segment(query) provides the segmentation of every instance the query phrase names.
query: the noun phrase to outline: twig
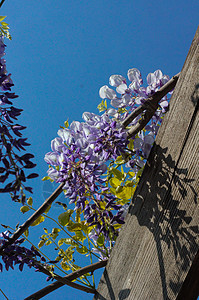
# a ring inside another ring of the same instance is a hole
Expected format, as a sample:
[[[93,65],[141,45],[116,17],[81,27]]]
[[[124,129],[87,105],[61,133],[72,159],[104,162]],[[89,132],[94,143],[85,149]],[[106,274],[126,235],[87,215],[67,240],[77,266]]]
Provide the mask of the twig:
[[[56,198],[61,194],[63,186],[65,185],[65,182],[62,182],[58,187],[50,196],[50,197],[45,200],[45,201],[35,213],[23,224],[19,227],[17,231],[13,234],[9,240],[5,242],[5,243],[0,249],[0,255],[1,255],[3,250],[17,240],[26,230],[41,214],[45,212]]]
[[[1,8],[3,4],[5,1],[6,0],[2,0],[0,4],[0,8]]]
[[[89,272],[92,272],[100,268],[105,267],[108,261],[109,260],[103,260],[80,269],[64,277],[64,279],[67,279],[71,281]],[[59,281],[57,281],[40,290],[26,298],[23,300],[29,300],[40,299],[48,294],[61,287],[65,284]]]
[[[66,277],[68,276],[62,277],[55,273],[53,273],[53,275],[47,270],[43,267],[44,266],[39,265],[39,271],[49,276],[53,276],[54,279],[58,281],[56,282],[62,284],[60,285],[65,285],[65,284],[72,287],[77,289],[80,290],[84,291],[88,293],[95,293],[95,289],[94,289],[84,286],[78,284],[73,282]],[[32,298],[32,295],[31,298],[29,297],[25,299],[39,299],[38,297],[36,298]]]
[[[0,287],[0,291],[7,300],[9,300],[5,294]]]
[[[152,116],[150,115],[152,114],[147,114],[145,118],[145,122],[141,123],[140,122],[139,123],[132,127],[131,132],[128,133],[132,136],[132,132],[134,132],[133,128],[135,128],[135,130],[139,130],[136,133],[142,129],[143,129],[146,124],[147,124],[146,120],[150,120],[154,113],[158,107],[158,104],[161,99],[169,92],[174,88],[176,84],[179,77],[180,73],[179,73],[174,76],[163,86],[161,88],[145,101],[145,103],[137,108],[122,122],[122,127],[126,127],[140,114],[145,110],[151,111],[151,113],[153,112]]]

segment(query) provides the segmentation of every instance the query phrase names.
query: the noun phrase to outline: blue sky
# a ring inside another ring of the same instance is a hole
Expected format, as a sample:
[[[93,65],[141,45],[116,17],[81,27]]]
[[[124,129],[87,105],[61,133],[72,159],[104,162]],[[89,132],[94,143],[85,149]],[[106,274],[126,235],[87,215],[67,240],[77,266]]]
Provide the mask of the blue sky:
[[[57,136],[57,131],[68,117],[70,122],[77,120],[81,121],[82,112],[88,111],[97,113],[97,106],[100,101],[98,93],[100,87],[108,83],[109,76],[113,74],[119,74],[126,76],[128,69],[135,67],[140,69],[144,79],[149,72],[161,69],[164,74],[171,76],[179,72],[183,65],[196,30],[198,25],[199,15],[199,0],[163,1],[136,1],[100,0],[86,1],[19,0],[6,0],[1,10],[0,15],[7,15],[6,21],[10,24],[12,40],[7,42],[6,56],[8,73],[12,73],[12,78],[15,84],[14,91],[20,96],[16,102],[16,107],[23,108],[24,112],[19,120],[20,124],[27,126],[23,136],[27,136],[31,145],[28,150],[35,154],[36,170],[41,176],[33,181],[35,207],[39,207],[44,200],[42,177],[46,175],[47,165],[43,159],[46,152],[50,151],[50,141]],[[1,275],[0,287],[10,300],[20,300],[46,285],[45,276],[26,269],[22,274],[17,270],[8,272],[4,271]],[[14,227],[18,222],[23,223],[26,217],[20,214],[18,204],[12,204],[10,198],[2,195],[1,200],[0,222]],[[64,287],[43,299],[56,299],[92,299],[92,296],[79,292],[68,287]],[[32,229],[33,238],[41,233],[41,229]]]

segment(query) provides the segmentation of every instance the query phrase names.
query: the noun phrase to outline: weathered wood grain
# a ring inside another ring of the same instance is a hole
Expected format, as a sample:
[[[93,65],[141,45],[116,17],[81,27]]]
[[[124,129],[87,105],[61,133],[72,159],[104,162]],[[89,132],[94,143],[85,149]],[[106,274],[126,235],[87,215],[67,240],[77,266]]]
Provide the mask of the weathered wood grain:
[[[187,57],[170,103],[170,110],[165,117],[157,136],[156,141],[151,153],[130,207],[126,222],[122,229],[100,282],[94,299],[107,300],[121,299],[138,300],[158,299],[171,300],[176,299],[196,254],[199,249],[199,207],[198,203],[199,181],[199,170],[198,166],[199,158],[199,121],[198,110],[199,88],[199,28],[198,28]],[[184,300],[194,299],[184,295]]]

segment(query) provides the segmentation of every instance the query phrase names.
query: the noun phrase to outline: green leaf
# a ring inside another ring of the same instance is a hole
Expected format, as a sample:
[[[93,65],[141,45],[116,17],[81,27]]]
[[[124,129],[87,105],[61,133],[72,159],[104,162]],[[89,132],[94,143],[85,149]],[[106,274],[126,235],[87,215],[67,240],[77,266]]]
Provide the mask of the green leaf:
[[[2,22],[6,17],[7,16],[0,16],[0,22]]]
[[[140,169],[137,173],[136,179],[140,179],[141,176],[143,171],[143,167],[142,169]]]
[[[48,176],[46,176],[42,178],[42,181],[50,180],[52,182],[54,181]]]
[[[118,164],[125,163],[125,162],[122,156],[118,156],[115,162]]]
[[[81,223],[73,223],[68,226],[67,227],[68,230],[72,232],[78,231],[82,229],[82,227]]]
[[[118,169],[114,168],[113,167],[112,172],[115,176],[117,179],[121,181],[123,178],[123,176],[122,171],[121,173]]]
[[[46,241],[42,240],[38,243],[38,247],[40,248],[46,243],[44,242]]]
[[[81,213],[81,209],[77,209],[76,212],[75,222],[76,221],[78,224],[81,220],[80,213]]]
[[[132,139],[130,139],[130,141],[128,145],[128,149],[133,150],[134,150],[134,140]]]
[[[120,186],[121,181],[114,177],[112,178],[111,178],[109,182],[110,182],[110,185],[114,188],[118,188],[116,187]]]
[[[32,197],[29,197],[27,201],[27,204],[31,206],[32,206],[33,202],[33,201]]]
[[[44,244],[47,246],[51,244],[52,242],[53,241],[49,240]]]
[[[67,211],[63,213],[58,216],[58,220],[61,225],[64,226],[68,224],[71,216],[74,211],[70,209],[68,210]]]
[[[27,206],[22,206],[20,209],[20,210],[23,214],[30,210],[31,209]]]
[[[125,201],[131,199],[135,190],[135,187],[124,186],[122,192],[117,193],[116,195],[119,199],[120,198]]]
[[[135,173],[133,172],[128,172],[128,175],[133,178],[134,176],[135,178]]]
[[[36,226],[43,222],[45,220],[44,216],[40,216],[30,225],[32,226]]]
[[[114,188],[110,188],[110,192],[114,195],[116,195],[116,189]]]
[[[8,25],[9,24],[5,22],[1,22],[1,25],[6,28],[9,28]]]
[[[24,233],[24,234],[27,238],[29,235],[29,230],[27,228]]]
[[[65,243],[65,244],[70,245],[71,245],[71,240],[72,242],[71,238],[62,238],[58,241],[58,245],[61,246]]]
[[[82,221],[81,224],[82,229],[81,229],[86,235],[90,233],[93,228],[93,226],[89,226],[86,222],[85,224],[85,221]]]
[[[62,230],[58,228],[53,228],[52,230],[52,234],[56,234],[60,232]]]
[[[70,266],[64,262],[61,262],[61,265],[62,269],[66,270],[64,271],[69,271],[70,270]]]
[[[116,194],[117,194],[122,192],[124,187],[122,186],[118,186],[116,189]]]
[[[81,254],[85,254],[89,252],[88,251],[86,247],[87,246],[82,246],[81,249],[78,245],[76,248],[77,252]]]
[[[100,247],[104,245],[104,243],[105,239],[103,234],[100,234],[99,238],[98,236],[97,243],[99,247],[100,245]]]
[[[73,236],[74,239],[78,241],[82,241],[82,242],[87,238],[83,235],[82,231],[76,231],[75,234],[75,236]]]
[[[67,119],[64,123],[65,128],[68,128],[69,127],[69,123]]]

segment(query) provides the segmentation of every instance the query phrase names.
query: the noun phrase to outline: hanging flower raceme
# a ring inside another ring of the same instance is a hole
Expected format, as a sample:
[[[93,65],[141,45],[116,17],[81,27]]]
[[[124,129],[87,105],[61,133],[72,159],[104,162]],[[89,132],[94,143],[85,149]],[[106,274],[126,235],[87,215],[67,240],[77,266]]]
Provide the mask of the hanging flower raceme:
[[[26,197],[23,191],[24,190],[32,192],[32,188],[25,185],[26,180],[29,179],[34,178],[38,176],[36,173],[32,173],[27,176],[25,174],[24,169],[32,169],[36,165],[30,161],[34,157],[32,154],[28,153],[21,155],[20,156],[20,152],[26,150],[25,147],[31,144],[26,142],[27,139],[22,137],[21,131],[27,127],[14,123],[20,115],[23,110],[12,106],[12,100],[18,97],[18,96],[11,92],[11,87],[14,85],[11,78],[11,74],[7,74],[6,65],[6,61],[2,58],[5,54],[5,47],[4,41],[2,36],[0,36],[0,90],[3,92],[0,92],[0,165],[0,182],[5,185],[0,190],[1,193],[10,193],[13,200],[18,201],[24,203],[26,198]],[[10,182],[6,181],[10,180]]]

